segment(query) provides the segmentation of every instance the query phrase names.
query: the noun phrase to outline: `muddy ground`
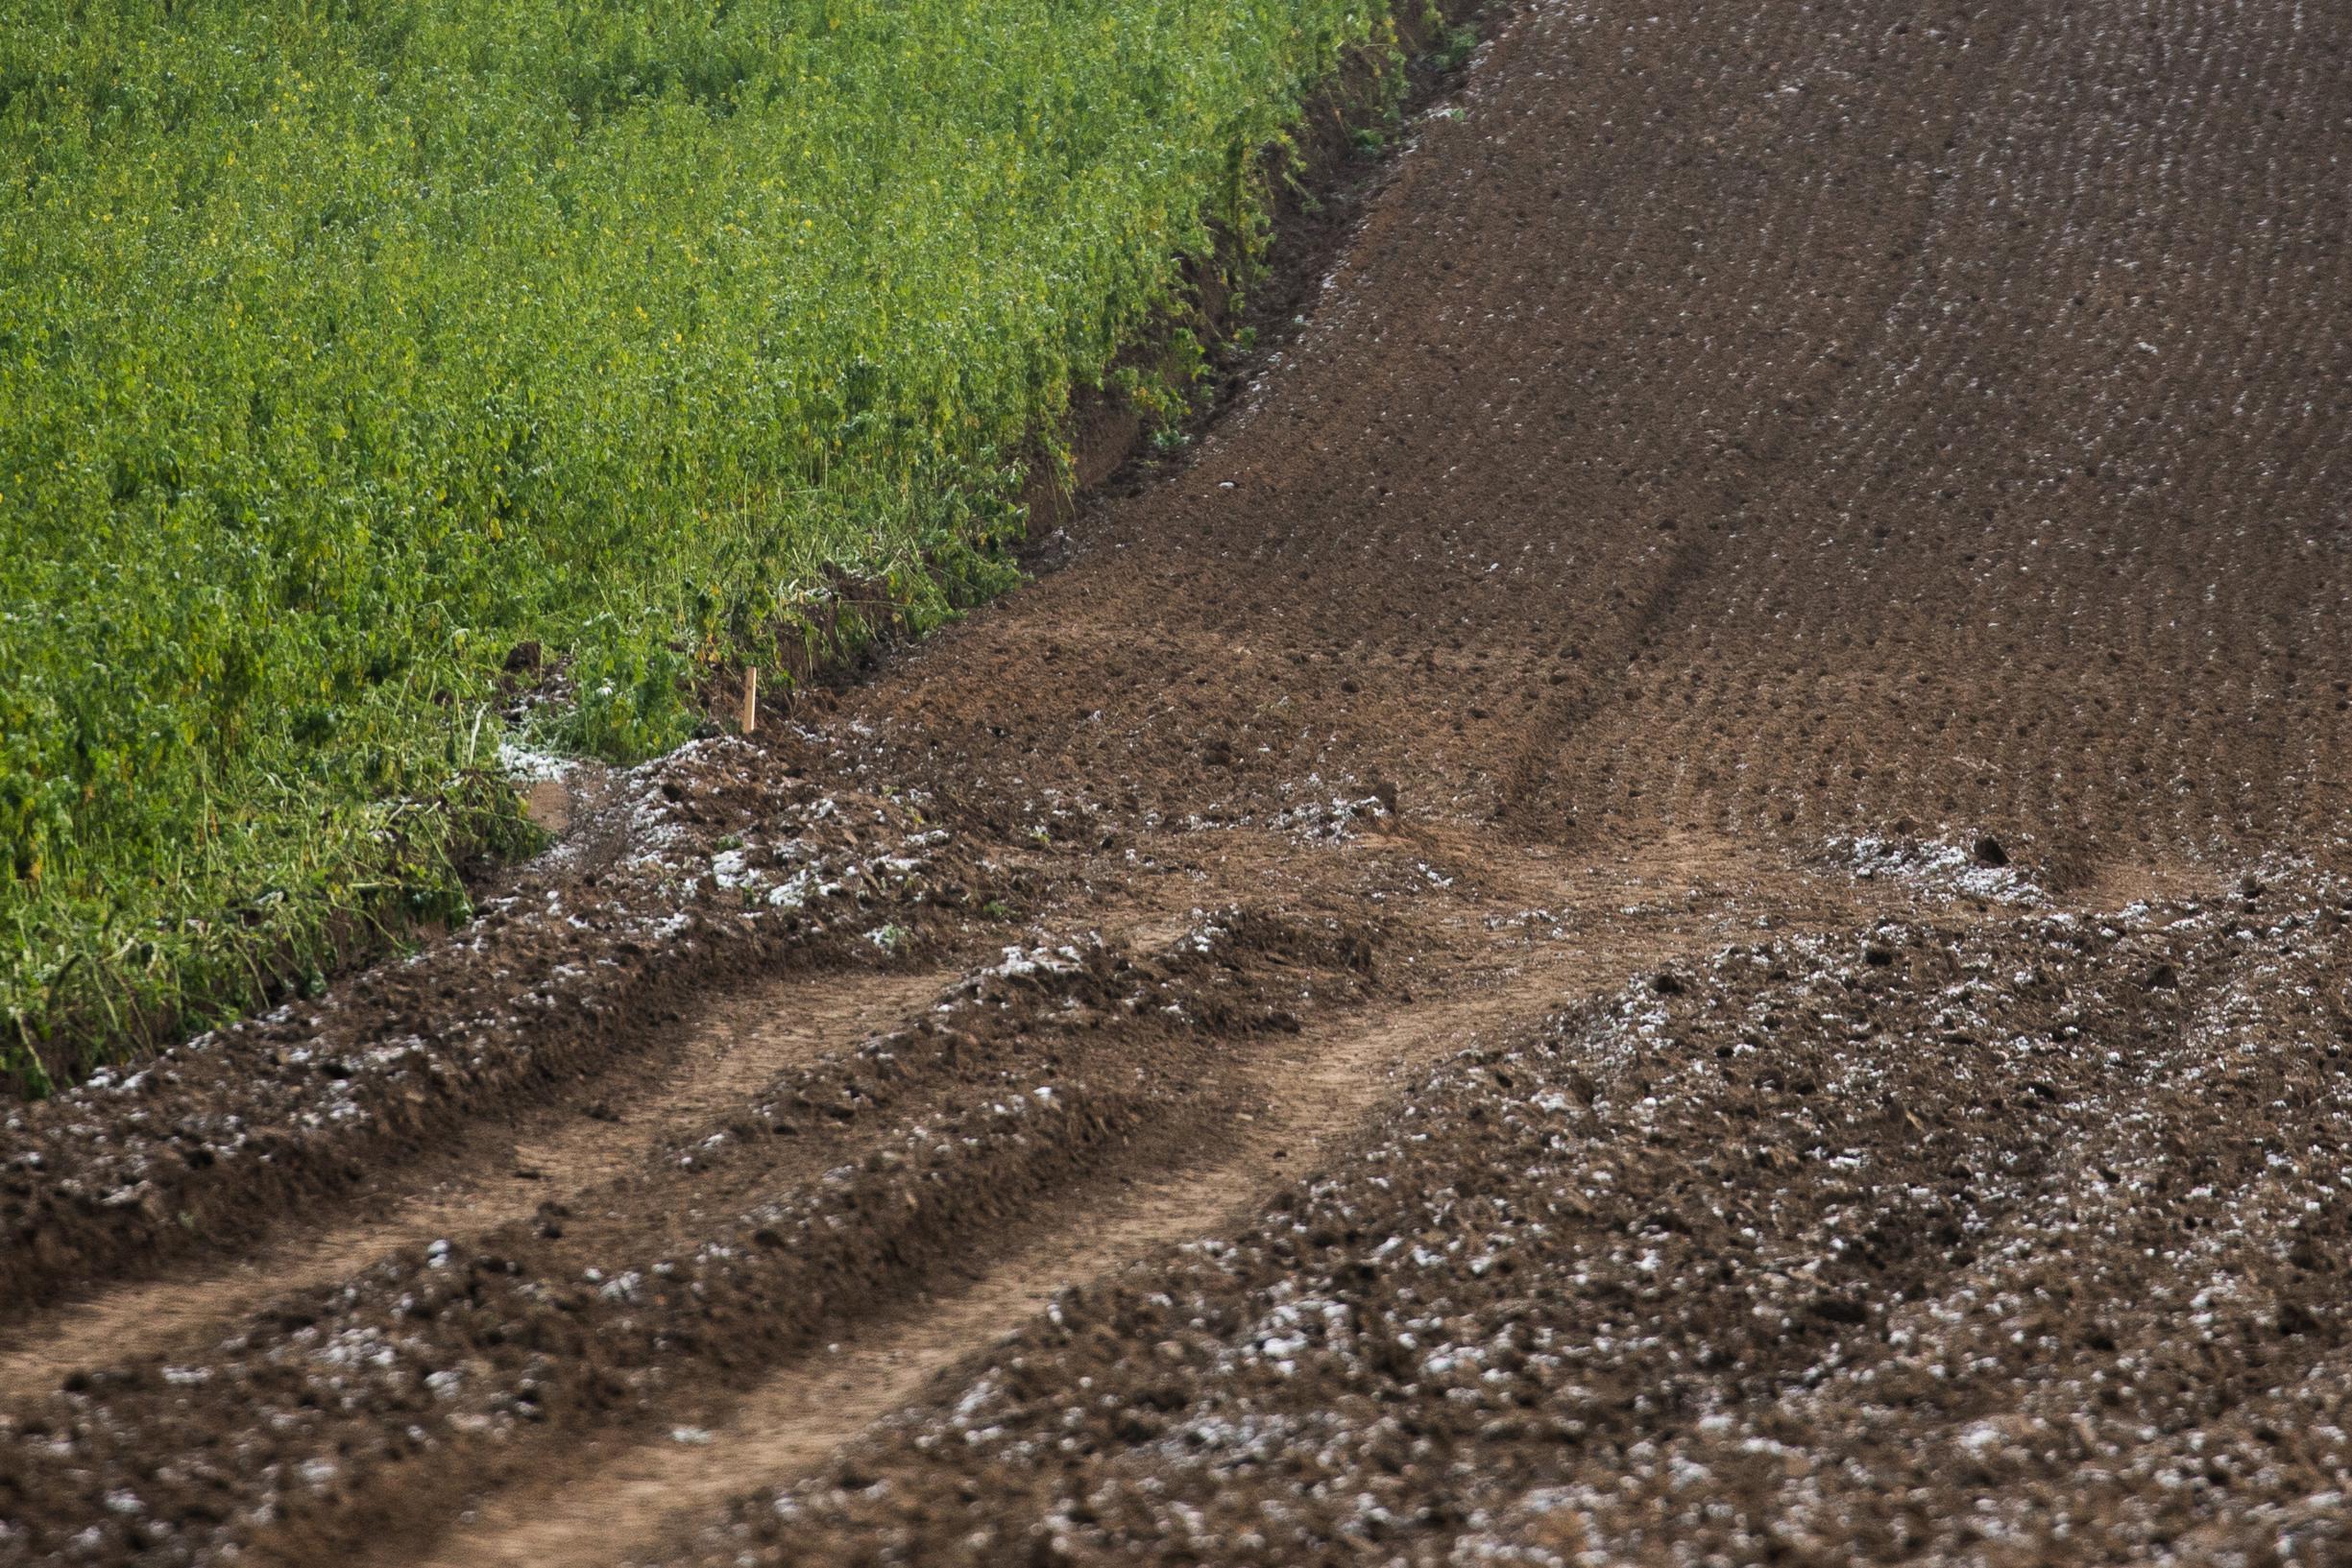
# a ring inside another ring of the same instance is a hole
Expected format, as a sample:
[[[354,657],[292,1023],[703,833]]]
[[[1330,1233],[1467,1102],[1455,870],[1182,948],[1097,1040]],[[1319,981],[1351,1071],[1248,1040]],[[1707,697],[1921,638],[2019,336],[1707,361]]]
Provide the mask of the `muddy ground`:
[[[1333,197],[1345,241],[1195,451],[1103,483],[1043,548],[1035,584],[765,725],[615,777],[574,776],[564,840],[501,881],[479,923],[330,991],[0,1120],[0,1563],[445,1564],[2317,1562],[2352,1560],[2352,17],[2320,6],[1524,4],[1493,8],[1468,78],[1412,122],[1409,150]]]

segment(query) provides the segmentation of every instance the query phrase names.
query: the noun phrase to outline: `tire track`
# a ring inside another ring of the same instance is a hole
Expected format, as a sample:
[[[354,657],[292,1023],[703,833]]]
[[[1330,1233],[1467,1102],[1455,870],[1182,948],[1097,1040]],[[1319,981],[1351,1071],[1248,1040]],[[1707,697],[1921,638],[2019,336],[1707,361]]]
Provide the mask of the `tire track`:
[[[905,976],[851,971],[793,977],[720,998],[683,1028],[688,1037],[668,1073],[618,1112],[609,1103],[636,1086],[624,1073],[584,1110],[575,1104],[534,1117],[516,1129],[478,1128],[460,1152],[436,1164],[433,1179],[382,1199],[380,1213],[286,1240],[225,1264],[131,1284],[30,1320],[0,1354],[0,1401],[44,1392],[79,1367],[109,1362],[129,1343],[158,1354],[192,1347],[263,1309],[271,1298],[349,1276],[394,1251],[448,1236],[482,1234],[528,1217],[545,1201],[570,1199],[634,1168],[660,1139],[725,1113],[788,1067],[893,1025],[955,980],[953,970]]]
[[[954,1004],[775,1078],[712,1127],[667,1123],[636,1172],[593,1187],[582,1209],[399,1252],[345,1281],[298,1293],[184,1363],[148,1353],[70,1377],[55,1395],[0,1410],[0,1432],[57,1440],[5,1445],[21,1463],[0,1466],[0,1562],[36,1560],[75,1540],[82,1555],[143,1561],[154,1516],[198,1519],[163,1559],[302,1563],[430,1532],[468,1487],[528,1479],[585,1438],[645,1421],[806,1351],[882,1302],[923,1289],[977,1247],[1089,1181],[1163,1167],[1226,1118],[1256,1043],[1296,1029],[1305,986],[1358,999],[1370,949],[1337,923],[1282,921],[1226,910],[1156,955],[1106,944],[1013,949],[954,988]],[[227,1424],[267,1434],[220,1456],[214,1435]],[[94,1529],[84,1516],[106,1496],[138,1501]],[[120,1482],[91,1494],[82,1480],[102,1470]]]
[[[606,1563],[738,1494],[803,1472],[915,1396],[935,1375],[987,1347],[1047,1304],[1056,1290],[1215,1229],[1219,1221],[1261,1197],[1291,1170],[1309,1169],[1328,1144],[1348,1134],[1394,1087],[1399,1074],[1460,1044],[1469,1033],[1525,1005],[1525,996],[1507,991],[1429,1003],[1364,1024],[1332,1025],[1277,1066],[1259,1110],[1236,1126],[1219,1156],[1108,1191],[1090,1190],[1018,1227],[1013,1245],[991,1257],[966,1290],[903,1301],[814,1360],[788,1365],[734,1402],[713,1427],[683,1442],[668,1433],[619,1450],[562,1486],[523,1488],[501,1496],[450,1540],[414,1562],[421,1568],[559,1568]]]
[[[1557,914],[1579,938],[1498,944],[1440,997],[1314,1025],[1252,1074],[1251,1101],[1207,1150],[1175,1161],[1157,1174],[1087,1185],[1026,1218],[975,1261],[968,1285],[894,1301],[818,1354],[787,1363],[743,1393],[639,1438],[594,1447],[557,1477],[526,1483],[490,1497],[431,1549],[370,1558],[371,1568],[583,1568],[662,1552],[665,1541],[740,1495],[808,1472],[1041,1311],[1060,1289],[1107,1275],[1247,1217],[1280,1186],[1322,1169],[1343,1146],[1377,1125],[1378,1109],[1442,1056],[1537,1022],[1564,1001],[1614,984],[1625,973],[1693,958],[1733,940],[1761,915],[1783,929],[1836,929],[1862,917],[1827,885],[1752,863],[1723,844],[1675,839],[1600,878],[1561,877],[1540,850],[1520,873],[1525,885],[1569,895]],[[1649,890],[1651,898],[1628,906],[1628,890]]]
[[[483,1124],[564,1101],[579,1084],[666,1055],[677,1024],[708,995],[786,972],[873,971],[881,952],[954,951],[978,874],[963,845],[898,801],[840,787],[821,791],[796,771],[798,750],[730,742],[691,745],[633,772],[598,813],[480,899],[475,919],[401,961],[366,969],[316,998],[302,998],[0,1118],[0,1314],[13,1315],[119,1278],[153,1277],[192,1255],[256,1246],[381,1188],[383,1174],[469,1146]]]

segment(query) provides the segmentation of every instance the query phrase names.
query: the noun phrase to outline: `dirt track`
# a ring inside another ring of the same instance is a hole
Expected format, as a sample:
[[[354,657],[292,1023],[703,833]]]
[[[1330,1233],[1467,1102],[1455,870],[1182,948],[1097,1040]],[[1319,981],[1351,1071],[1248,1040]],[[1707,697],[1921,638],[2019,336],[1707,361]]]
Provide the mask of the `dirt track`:
[[[5,1120],[0,1175],[0,1562],[486,1564],[889,1562],[2341,1561],[2352,1556],[2352,19],[2319,7],[1614,5],[1507,5],[1466,85],[1347,210],[1361,216],[1304,322],[1185,463],[1128,470],[1080,508],[1034,586],[744,741],[707,743],[590,790],[563,845],[515,875],[481,925],[303,1004]]]

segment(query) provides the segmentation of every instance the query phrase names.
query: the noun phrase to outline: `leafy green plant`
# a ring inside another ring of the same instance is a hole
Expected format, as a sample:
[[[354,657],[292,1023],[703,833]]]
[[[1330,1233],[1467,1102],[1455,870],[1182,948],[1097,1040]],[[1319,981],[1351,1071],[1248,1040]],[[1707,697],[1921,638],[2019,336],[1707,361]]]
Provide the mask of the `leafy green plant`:
[[[851,633],[823,585],[867,583],[918,631],[1007,584],[1025,455],[1127,345],[1180,305],[1186,266],[1264,219],[1263,149],[1351,52],[1394,53],[1383,8],[1357,0],[681,0],[584,10],[564,0],[389,0],[377,6],[156,6],[144,0],[0,0],[0,1065],[37,1090],[49,1064],[119,1049],[149,1025],[249,1005],[281,975],[297,983],[361,930],[458,916],[457,853],[526,833],[480,731],[508,650],[531,640],[563,659],[578,701],[548,733],[582,751],[636,759],[686,737],[696,672]]]
[[[1441,13],[1432,24],[1433,44],[1428,54],[1428,61],[1440,71],[1452,71],[1467,63],[1478,47],[1479,37],[1475,26],[1469,23],[1446,24]]]

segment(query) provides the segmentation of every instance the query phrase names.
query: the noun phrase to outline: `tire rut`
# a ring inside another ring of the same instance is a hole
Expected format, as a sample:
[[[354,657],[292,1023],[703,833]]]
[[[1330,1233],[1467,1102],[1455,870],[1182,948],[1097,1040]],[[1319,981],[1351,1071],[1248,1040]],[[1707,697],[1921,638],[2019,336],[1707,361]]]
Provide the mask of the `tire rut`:
[[[1491,1025],[1525,1012],[1543,992],[1507,984],[1535,976],[1504,974],[1497,990],[1328,1026],[1261,1080],[1262,1109],[1248,1113],[1218,1158],[1176,1168],[1162,1177],[1078,1194],[1057,1213],[1021,1225],[1021,1238],[963,1289],[909,1300],[812,1359],[787,1365],[729,1407],[709,1430],[657,1434],[558,1487],[504,1494],[433,1553],[400,1560],[420,1568],[570,1568],[612,1562],[622,1542],[645,1542],[745,1491],[802,1475],[915,1396],[943,1370],[988,1348],[1064,1289],[1218,1228],[1349,1134],[1415,1071]]]
[[[502,1495],[436,1550],[406,1561],[423,1568],[552,1568],[605,1562],[741,1492],[803,1473],[913,1397],[939,1372],[982,1351],[1046,1305],[1056,1291],[1211,1230],[1347,1133],[1396,1086],[1397,1074],[1451,1047],[1511,1003],[1506,996],[1421,1004],[1377,1022],[1335,1024],[1279,1066],[1261,1107],[1239,1124],[1217,1158],[1174,1169],[1162,1177],[1073,1195],[1073,1201],[1020,1226],[1015,1244],[986,1262],[967,1288],[904,1301],[811,1360],[793,1363],[734,1401],[708,1430],[665,1434],[625,1448],[562,1486]]]
[[[556,1479],[526,1482],[484,1500],[431,1548],[368,1559],[373,1568],[585,1568],[653,1552],[739,1495],[804,1475],[1043,1310],[1060,1289],[1105,1276],[1244,1218],[1286,1183],[1320,1170],[1431,1063],[1474,1042],[1531,1025],[1566,1001],[1611,985],[1625,973],[1696,957],[1731,940],[1761,912],[1784,929],[1834,929],[1862,917],[1810,880],[1771,875],[1721,845],[1675,839],[1634,865],[1609,869],[1606,910],[1585,890],[1591,939],[1503,945],[1455,973],[1455,991],[1312,1026],[1251,1078],[1249,1110],[1236,1114],[1210,1153],[1174,1162],[1159,1174],[1091,1183],[1050,1201],[970,1263],[969,1283],[879,1305],[873,1317],[811,1355],[792,1360],[740,1395],[646,1435],[598,1445]],[[1531,886],[1563,888],[1538,859],[1523,872]],[[1628,888],[1656,890],[1650,902],[1623,905]]]
[[[591,1084],[591,1098],[530,1118],[515,1130],[478,1129],[462,1150],[436,1163],[431,1181],[393,1195],[376,1215],[289,1238],[241,1259],[131,1284],[31,1320],[0,1353],[0,1401],[42,1393],[79,1367],[110,1360],[129,1342],[154,1353],[194,1347],[283,1294],[346,1277],[396,1250],[449,1235],[478,1235],[528,1217],[544,1202],[576,1195],[633,1168],[658,1141],[741,1103],[782,1069],[896,1024],[956,978],[954,970],[901,976],[850,971],[791,977],[723,996],[682,1028],[688,1037],[669,1072],[618,1111],[609,1104],[634,1083]]]

